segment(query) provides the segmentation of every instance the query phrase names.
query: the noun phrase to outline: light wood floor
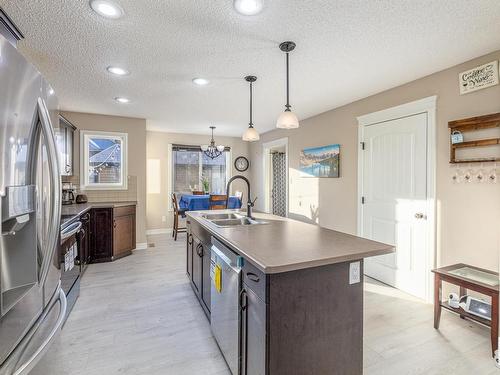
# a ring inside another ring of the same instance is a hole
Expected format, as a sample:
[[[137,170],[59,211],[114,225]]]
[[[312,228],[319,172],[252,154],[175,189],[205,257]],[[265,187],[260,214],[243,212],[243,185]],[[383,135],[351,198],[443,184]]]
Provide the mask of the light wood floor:
[[[89,266],[81,283],[81,295],[60,336],[46,356],[33,371],[32,375],[105,375],[122,374],[175,375],[229,375],[226,365],[211,334],[209,324],[192,292],[185,275],[185,234],[176,243],[167,235],[159,235],[148,238],[156,247],[136,251],[133,255],[114,262]],[[489,356],[489,334],[486,329],[443,312],[440,331],[433,330],[433,308],[394,289],[367,279],[365,297],[365,334],[364,373],[371,375],[463,374],[472,375],[500,374]]]

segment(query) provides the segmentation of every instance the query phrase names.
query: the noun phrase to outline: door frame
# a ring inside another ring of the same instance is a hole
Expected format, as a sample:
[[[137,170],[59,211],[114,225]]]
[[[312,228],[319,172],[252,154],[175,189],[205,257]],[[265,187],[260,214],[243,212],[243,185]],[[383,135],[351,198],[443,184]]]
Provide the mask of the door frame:
[[[363,180],[364,172],[362,143],[364,140],[364,128],[368,126],[419,114],[427,114],[427,188],[426,201],[427,217],[425,262],[427,275],[425,289],[425,301],[432,302],[434,286],[431,270],[436,266],[437,251],[436,244],[436,194],[436,111],[437,95],[428,97],[407,103],[357,117],[358,123],[358,176],[357,235],[363,237],[363,211],[362,198],[364,194],[363,189]]]
[[[270,176],[271,166],[270,157],[269,157],[271,149],[276,147],[285,146],[285,154],[286,172],[286,218],[289,214],[289,156],[288,137],[283,138],[277,139],[269,142],[263,143],[263,169],[264,177],[263,175],[264,187],[264,212],[270,213],[271,209],[270,202],[271,204],[270,194],[271,180]]]

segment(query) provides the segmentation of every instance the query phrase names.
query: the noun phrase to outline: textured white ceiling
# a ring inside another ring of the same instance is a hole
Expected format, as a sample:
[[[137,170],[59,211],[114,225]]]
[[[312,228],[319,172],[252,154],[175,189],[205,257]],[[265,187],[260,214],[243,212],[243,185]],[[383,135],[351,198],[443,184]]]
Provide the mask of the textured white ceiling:
[[[497,49],[500,45],[500,0],[265,0],[265,9],[259,16],[243,17],[233,10],[232,0],[116,0],[125,10],[125,16],[118,20],[107,20],[94,13],[85,0],[0,0],[0,4],[17,24],[27,38],[20,45],[20,49],[50,81],[57,91],[62,109],[148,118],[148,129],[193,133],[209,133],[209,124],[217,125],[216,134],[240,136],[248,124],[248,85],[242,78],[249,73],[259,77],[255,85],[255,126],[261,132],[271,130],[284,105],[284,56],[277,45],[284,40],[294,40],[298,46],[291,56],[291,105],[302,119],[418,78]],[[110,76],[105,69],[109,64],[126,67],[132,74],[126,77]],[[204,87],[193,86],[191,79],[195,77],[207,77],[212,83]],[[113,101],[116,96],[128,96],[133,102],[124,106]]]

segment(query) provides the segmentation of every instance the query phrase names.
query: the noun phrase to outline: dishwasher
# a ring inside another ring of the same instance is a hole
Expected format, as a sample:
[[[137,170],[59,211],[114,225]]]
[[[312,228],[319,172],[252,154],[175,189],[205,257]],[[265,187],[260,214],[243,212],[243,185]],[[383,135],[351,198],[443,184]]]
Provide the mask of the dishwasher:
[[[211,329],[221,351],[233,375],[239,375],[240,353],[240,323],[239,296],[241,288],[241,268],[243,264],[243,258],[236,254],[212,236],[211,259],[210,275],[211,277]]]

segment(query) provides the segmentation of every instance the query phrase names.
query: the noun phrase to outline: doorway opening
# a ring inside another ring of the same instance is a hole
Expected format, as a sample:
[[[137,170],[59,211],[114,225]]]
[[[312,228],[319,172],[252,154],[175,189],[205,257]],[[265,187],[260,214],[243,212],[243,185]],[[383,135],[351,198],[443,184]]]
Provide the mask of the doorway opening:
[[[265,195],[265,211],[272,214],[284,217],[288,217],[288,138],[284,138],[263,144]]]

